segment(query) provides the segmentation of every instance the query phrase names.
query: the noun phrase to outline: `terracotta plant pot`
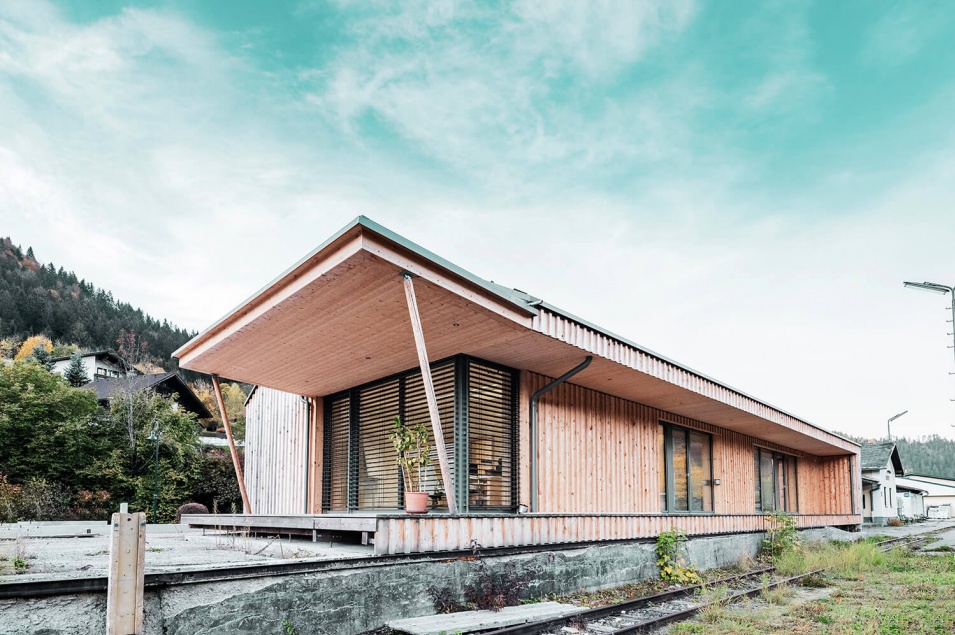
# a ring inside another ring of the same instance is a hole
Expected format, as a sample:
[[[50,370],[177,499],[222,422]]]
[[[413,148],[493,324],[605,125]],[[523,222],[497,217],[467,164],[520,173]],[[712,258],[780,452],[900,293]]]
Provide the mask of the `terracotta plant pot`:
[[[428,512],[428,506],[429,494],[426,492],[405,492],[405,511],[409,514],[424,514]]]

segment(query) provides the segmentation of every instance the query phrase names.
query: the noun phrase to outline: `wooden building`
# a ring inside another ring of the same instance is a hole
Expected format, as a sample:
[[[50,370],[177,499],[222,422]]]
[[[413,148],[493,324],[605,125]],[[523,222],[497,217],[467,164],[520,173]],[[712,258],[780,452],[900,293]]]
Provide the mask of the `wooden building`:
[[[766,512],[781,508],[794,514],[800,527],[853,526],[861,524],[861,480],[858,445],[587,322],[526,293],[485,281],[361,216],[175,353],[182,367],[259,385],[247,408],[246,482],[250,491],[248,515],[234,521],[249,526],[292,526],[303,531],[349,529],[372,534],[378,553],[464,548],[474,539],[489,546],[651,537],[676,525],[695,535],[761,530],[766,526]],[[423,483],[432,496],[433,511],[422,518],[402,514],[403,486],[387,434],[394,416],[429,423],[442,441]]]

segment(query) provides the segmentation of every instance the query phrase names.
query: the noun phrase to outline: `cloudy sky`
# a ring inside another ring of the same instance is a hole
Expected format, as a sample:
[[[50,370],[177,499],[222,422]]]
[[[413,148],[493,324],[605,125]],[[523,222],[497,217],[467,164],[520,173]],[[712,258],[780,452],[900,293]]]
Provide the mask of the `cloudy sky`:
[[[504,2],[148,2],[4,0],[0,4],[0,234],[152,313],[192,330],[205,327],[360,213],[484,277],[523,289],[711,376],[828,428],[877,437],[892,414],[908,411],[892,428],[898,433],[955,435],[955,382],[947,297],[902,288],[903,279],[955,284],[955,5],[948,2],[564,2],[556,0]]]

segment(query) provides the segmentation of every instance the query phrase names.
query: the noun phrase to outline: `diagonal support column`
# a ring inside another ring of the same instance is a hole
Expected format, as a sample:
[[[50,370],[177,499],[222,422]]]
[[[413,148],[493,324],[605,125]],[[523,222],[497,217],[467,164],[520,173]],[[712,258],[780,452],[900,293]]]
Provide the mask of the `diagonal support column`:
[[[233,463],[244,506],[244,513],[251,514],[252,512],[244,480],[243,471],[239,461],[238,454],[235,445],[230,423],[222,395],[218,375],[212,374],[212,380],[214,389],[220,414],[225,428],[228,442]]]
[[[402,275],[420,367],[437,451],[445,494],[448,500],[449,512],[456,515],[457,511],[454,493],[455,489],[450,477],[450,472],[447,454],[433,382],[418,308],[412,280],[413,274],[404,271]]]

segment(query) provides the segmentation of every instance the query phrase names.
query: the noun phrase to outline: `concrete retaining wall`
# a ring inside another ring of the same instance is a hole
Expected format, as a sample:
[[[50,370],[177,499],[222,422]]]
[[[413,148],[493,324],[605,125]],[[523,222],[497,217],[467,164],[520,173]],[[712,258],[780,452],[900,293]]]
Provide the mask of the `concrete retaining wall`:
[[[186,585],[147,592],[145,610],[145,635],[230,635],[280,633],[286,618],[304,635],[352,635],[380,627],[387,620],[433,614],[435,610],[427,591],[430,586],[462,590],[475,579],[478,567],[474,561],[453,560],[437,562],[408,562],[396,565],[372,566],[311,574]],[[581,548],[484,559],[491,571],[501,571],[507,566],[533,573],[527,597],[607,588],[658,576],[653,544],[628,542],[593,545]],[[0,634],[77,635],[101,635],[105,630],[105,598],[98,595],[78,595],[30,600],[0,601]],[[689,559],[700,569],[731,565],[744,556],[756,556],[763,534],[742,534],[693,539],[688,544]]]

